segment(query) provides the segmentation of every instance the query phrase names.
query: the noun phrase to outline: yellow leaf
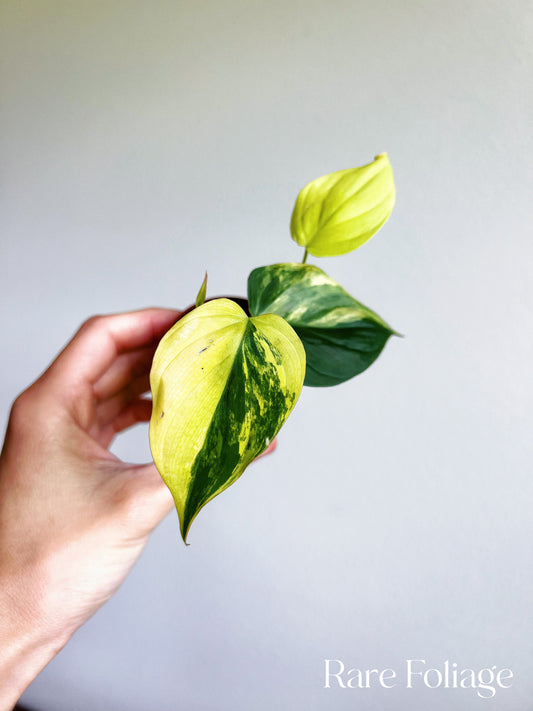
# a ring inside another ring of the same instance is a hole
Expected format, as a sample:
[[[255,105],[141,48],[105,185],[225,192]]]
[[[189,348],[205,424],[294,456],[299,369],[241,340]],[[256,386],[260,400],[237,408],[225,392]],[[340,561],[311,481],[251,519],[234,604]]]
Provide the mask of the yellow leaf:
[[[365,166],[336,172],[314,180],[302,189],[296,201],[291,220],[291,233],[294,240],[311,254],[318,257],[342,255],[361,246],[379,230],[389,217],[395,201],[395,191],[392,170],[387,154],[383,153],[377,156],[373,162]]]

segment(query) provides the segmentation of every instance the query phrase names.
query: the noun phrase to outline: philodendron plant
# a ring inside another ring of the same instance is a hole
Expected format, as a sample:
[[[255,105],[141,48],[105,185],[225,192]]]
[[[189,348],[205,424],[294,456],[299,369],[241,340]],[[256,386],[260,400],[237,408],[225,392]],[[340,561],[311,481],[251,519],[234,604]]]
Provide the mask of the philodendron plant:
[[[161,340],[155,355],[150,377],[154,409],[150,425],[150,441],[154,462],[173,495],[179,518],[182,537],[185,542],[191,525],[201,508],[240,477],[248,465],[270,445],[295,405],[303,386],[332,386],[363,372],[379,355],[390,335],[396,333],[378,315],[356,300],[318,267],[307,263],[307,256],[326,257],[341,255],[360,247],[380,229],[391,213],[395,197],[392,169],[385,153],[366,166],[334,172],[309,183],[298,195],[291,219],[291,238],[305,249],[302,263],[282,263],[253,269],[248,280],[249,315],[234,301],[222,297],[205,302],[206,278],[197,297],[196,307],[180,319]]]

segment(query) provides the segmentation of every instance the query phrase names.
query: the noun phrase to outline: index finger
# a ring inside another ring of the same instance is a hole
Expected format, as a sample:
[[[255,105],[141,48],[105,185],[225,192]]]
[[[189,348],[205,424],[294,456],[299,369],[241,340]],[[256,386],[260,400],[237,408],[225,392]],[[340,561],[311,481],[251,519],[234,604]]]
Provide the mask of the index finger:
[[[86,321],[52,364],[48,371],[61,377],[63,384],[84,382],[92,384],[102,376],[112,364],[119,354],[157,342],[181,315],[181,311],[159,308],[150,308],[142,310],[103,316],[95,316]]]

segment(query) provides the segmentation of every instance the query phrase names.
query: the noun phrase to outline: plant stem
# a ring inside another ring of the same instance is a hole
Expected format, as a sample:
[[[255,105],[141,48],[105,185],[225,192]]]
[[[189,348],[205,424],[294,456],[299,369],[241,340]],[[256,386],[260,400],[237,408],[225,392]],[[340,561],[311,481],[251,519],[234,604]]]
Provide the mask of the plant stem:
[[[307,260],[308,254],[308,253],[307,249],[305,249],[303,258],[302,263],[303,264],[305,264]]]

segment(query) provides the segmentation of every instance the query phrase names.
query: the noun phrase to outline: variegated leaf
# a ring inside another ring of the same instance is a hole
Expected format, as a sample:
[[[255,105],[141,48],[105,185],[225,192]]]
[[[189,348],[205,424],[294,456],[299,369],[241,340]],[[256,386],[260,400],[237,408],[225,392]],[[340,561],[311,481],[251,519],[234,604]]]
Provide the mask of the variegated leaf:
[[[301,342],[287,322],[277,315],[265,315],[249,318],[237,304],[227,299],[217,299],[208,302],[188,313],[164,336],[155,354],[150,378],[153,398],[153,411],[150,427],[150,443],[155,464],[172,493],[179,516],[182,536],[185,542],[192,521],[205,504],[233,483],[243,472],[250,462],[268,447],[294,407],[301,390],[305,372],[305,353]]]
[[[395,200],[395,190],[391,166],[387,154],[385,153],[377,156],[373,162],[365,166],[336,172],[317,179],[308,184],[298,195],[291,219],[291,233],[294,240],[311,254],[318,257],[325,257],[345,254],[361,246],[377,232],[390,216]]]
[[[390,336],[396,333],[379,316],[353,298],[337,283],[316,266],[296,263],[286,263],[257,268],[251,272],[248,282],[248,293],[250,312],[254,315],[269,313],[280,315],[290,323],[300,338],[305,348],[307,365],[304,384],[312,386],[327,386],[339,384],[362,372],[375,361]]]

